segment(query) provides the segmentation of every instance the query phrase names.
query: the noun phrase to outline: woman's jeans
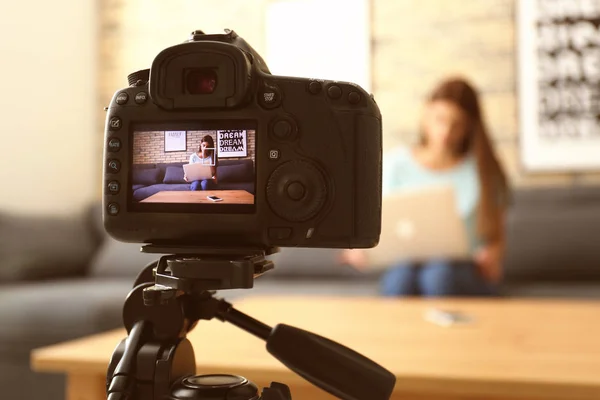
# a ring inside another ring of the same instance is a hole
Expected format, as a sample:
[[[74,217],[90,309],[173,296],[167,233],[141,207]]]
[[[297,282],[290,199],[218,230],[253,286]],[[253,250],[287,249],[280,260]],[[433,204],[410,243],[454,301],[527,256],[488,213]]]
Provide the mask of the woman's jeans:
[[[456,261],[432,260],[421,263],[400,263],[389,270],[383,275],[381,283],[381,291],[384,296],[427,296],[432,297],[455,296],[492,296],[496,294],[494,286],[483,278],[475,264],[470,261]]]
[[[193,181],[190,186],[190,190],[194,191],[199,190],[215,190],[216,188],[216,184],[214,180],[212,179],[205,179],[200,181],[200,180]]]

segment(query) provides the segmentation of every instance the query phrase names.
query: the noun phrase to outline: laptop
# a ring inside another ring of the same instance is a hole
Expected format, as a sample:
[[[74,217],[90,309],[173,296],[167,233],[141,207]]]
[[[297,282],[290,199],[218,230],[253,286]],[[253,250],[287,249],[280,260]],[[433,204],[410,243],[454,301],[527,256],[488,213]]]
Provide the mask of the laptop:
[[[385,269],[402,260],[418,261],[435,258],[454,259],[464,259],[470,257],[470,252],[466,229],[457,209],[454,189],[450,186],[437,186],[415,189],[403,190],[382,198],[382,227],[380,241],[376,247],[366,250],[369,264],[374,269]]]
[[[191,164],[184,164],[183,168],[188,181],[190,182],[198,180],[211,179],[213,175],[211,168],[212,166],[208,164],[196,163]]]

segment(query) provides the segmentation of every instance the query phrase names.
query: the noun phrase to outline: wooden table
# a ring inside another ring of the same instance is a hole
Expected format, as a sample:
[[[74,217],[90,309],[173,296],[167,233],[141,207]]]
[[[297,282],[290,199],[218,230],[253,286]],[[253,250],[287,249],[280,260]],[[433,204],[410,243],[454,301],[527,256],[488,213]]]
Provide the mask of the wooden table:
[[[240,310],[272,326],[280,322],[291,324],[328,337],[356,350],[391,370],[398,377],[393,399],[519,399],[523,400],[600,399],[600,303],[589,301],[519,300],[450,300],[290,297],[251,297],[234,305]],[[294,400],[325,400],[334,398],[313,387],[289,371],[267,352],[263,341],[229,324],[213,320],[201,322],[188,336],[194,345],[198,373],[225,372],[241,374],[263,386],[273,380],[290,384]],[[116,345],[125,335],[125,331],[117,330],[112,332],[36,350],[32,355],[32,367],[38,371],[64,372],[68,374],[68,400],[105,400],[104,385],[107,363]],[[462,311],[474,320],[471,324],[442,327],[425,320],[424,314],[431,306]]]
[[[217,190],[195,191],[188,190],[190,191],[161,191],[140,201],[142,203],[200,203],[223,204],[254,204],[254,196],[250,193],[244,190]],[[209,196],[216,196],[224,200],[218,202],[214,202],[206,198]]]

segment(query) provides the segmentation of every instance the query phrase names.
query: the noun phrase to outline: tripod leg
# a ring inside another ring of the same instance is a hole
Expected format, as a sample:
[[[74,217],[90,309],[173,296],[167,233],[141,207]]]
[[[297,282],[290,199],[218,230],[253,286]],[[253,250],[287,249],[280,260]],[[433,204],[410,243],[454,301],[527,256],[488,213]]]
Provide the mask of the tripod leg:
[[[108,385],[108,400],[130,399],[135,386],[135,379],[134,375],[135,367],[135,362],[139,351],[142,345],[144,331],[146,327],[146,321],[138,321],[133,326],[125,342],[125,346],[122,357],[117,365]]]

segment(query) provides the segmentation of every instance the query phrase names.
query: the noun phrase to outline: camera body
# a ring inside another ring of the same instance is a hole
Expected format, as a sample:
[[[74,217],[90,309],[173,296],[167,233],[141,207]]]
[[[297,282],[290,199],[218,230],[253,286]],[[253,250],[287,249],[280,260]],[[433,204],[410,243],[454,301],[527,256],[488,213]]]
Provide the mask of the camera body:
[[[129,75],[129,86],[116,92],[107,108],[103,176],[103,218],[106,232],[119,241],[165,245],[219,247],[295,247],[370,248],[378,244],[381,226],[381,172],[382,150],[381,115],[373,97],[353,83],[279,76],[272,75],[260,55],[233,31],[210,36],[196,30],[188,41],[163,50],[153,61],[151,68]]]

